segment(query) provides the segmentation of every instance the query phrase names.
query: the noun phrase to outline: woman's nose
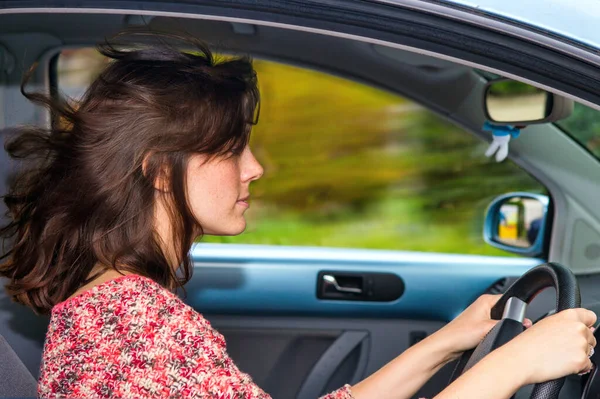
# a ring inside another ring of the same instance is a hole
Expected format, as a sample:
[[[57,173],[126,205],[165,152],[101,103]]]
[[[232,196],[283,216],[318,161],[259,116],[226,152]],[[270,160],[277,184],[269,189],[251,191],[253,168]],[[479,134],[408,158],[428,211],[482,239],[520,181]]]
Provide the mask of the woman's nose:
[[[251,181],[257,180],[261,178],[264,172],[264,168],[262,166],[251,151],[250,149],[247,149],[246,154],[244,165],[244,169],[243,178],[244,181],[248,180]]]

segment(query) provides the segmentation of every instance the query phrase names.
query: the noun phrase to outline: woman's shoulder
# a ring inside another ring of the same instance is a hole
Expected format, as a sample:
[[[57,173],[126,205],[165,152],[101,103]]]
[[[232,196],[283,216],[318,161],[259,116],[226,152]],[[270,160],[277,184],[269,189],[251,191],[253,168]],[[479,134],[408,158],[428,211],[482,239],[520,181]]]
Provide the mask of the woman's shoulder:
[[[114,308],[116,304],[129,305],[141,301],[148,305],[148,303],[168,292],[157,283],[151,279],[140,275],[132,274],[127,274],[108,280],[96,285],[77,295],[55,305],[52,310],[52,315],[63,313],[70,313],[85,309],[92,309],[101,310],[107,308]]]
[[[222,337],[202,315],[186,304],[176,295],[149,278],[138,275],[129,274],[101,283],[80,294],[53,307],[48,333],[55,336],[78,336],[83,334],[89,337],[99,334],[105,338],[112,337],[117,340],[119,335],[135,336],[150,334],[161,341],[168,340],[187,341],[186,337],[195,336],[209,337],[224,345]]]
[[[78,319],[93,320],[99,325],[104,321],[121,324],[141,321],[153,323],[167,323],[174,322],[180,325],[190,322],[196,324],[200,322],[202,327],[209,327],[208,322],[198,313],[182,301],[178,296],[166,289],[150,278],[134,274],[128,274],[109,280],[97,285],[78,295],[56,305],[52,310],[51,324],[53,320],[74,320]]]

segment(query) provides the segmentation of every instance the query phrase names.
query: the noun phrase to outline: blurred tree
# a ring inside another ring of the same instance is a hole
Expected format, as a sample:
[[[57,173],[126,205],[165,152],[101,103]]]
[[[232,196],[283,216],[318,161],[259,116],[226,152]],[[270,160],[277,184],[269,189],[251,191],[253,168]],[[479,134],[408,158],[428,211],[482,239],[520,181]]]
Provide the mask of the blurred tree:
[[[365,86],[317,72],[258,60],[256,64],[262,93],[261,118],[253,134],[253,145],[260,158],[265,164],[266,174],[256,185],[257,194],[261,199],[299,210],[315,210],[349,206],[360,209],[366,205],[381,198],[391,183],[402,179],[410,163],[393,156],[381,156],[393,140],[389,127],[389,122],[393,116],[392,107],[407,103],[402,98]]]
[[[423,212],[428,213],[430,218],[440,218],[457,221],[465,216],[464,212],[470,212],[473,207],[479,205],[481,212],[493,197],[509,191],[526,191],[540,193],[544,192],[544,188],[533,178],[510,161],[498,163],[484,156],[487,144],[449,122],[428,112],[412,114],[419,129],[412,130],[410,134],[421,143],[417,150],[419,154],[420,173],[423,180],[420,194]]]
[[[570,117],[558,122],[558,125],[585,147],[593,153],[596,157],[600,157],[600,113],[599,111],[578,103],[575,103],[574,110]]]
[[[498,81],[494,82],[490,89],[490,93],[496,96],[509,96],[517,94],[532,94],[540,92],[539,88],[521,82],[508,79],[506,80]]]

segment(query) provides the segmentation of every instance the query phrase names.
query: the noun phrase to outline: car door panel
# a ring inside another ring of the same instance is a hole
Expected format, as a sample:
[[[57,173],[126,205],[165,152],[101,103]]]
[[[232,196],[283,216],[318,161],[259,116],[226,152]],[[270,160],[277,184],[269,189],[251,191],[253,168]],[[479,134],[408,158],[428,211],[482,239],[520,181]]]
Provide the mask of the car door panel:
[[[385,318],[414,318],[447,321],[453,318],[478,296],[494,283],[506,276],[517,276],[543,261],[535,259],[528,259],[401,252],[346,249],[308,249],[285,247],[267,247],[244,245],[199,244],[192,249],[192,256],[196,267],[192,281],[186,286],[188,303],[203,312],[217,314],[268,315]],[[401,277],[405,286],[404,294],[393,302],[376,302],[333,300],[321,300],[317,298],[318,273],[322,270],[361,273],[391,273]]]
[[[260,386],[276,398],[315,398],[346,383],[355,383],[375,371],[409,347],[440,328],[457,315],[473,300],[495,283],[507,276],[518,276],[542,260],[530,259],[431,254],[408,252],[282,247],[268,247],[241,245],[199,244],[191,250],[195,266],[193,279],[186,287],[186,302],[202,313],[226,338],[229,353],[243,371],[248,372]],[[391,273],[400,277],[406,286],[403,295],[396,300],[388,302],[372,302],[349,300],[320,300],[317,296],[318,275],[323,270],[342,273]],[[448,365],[420,391],[419,395],[432,396],[446,385],[453,365]]]
[[[424,320],[388,319],[280,317],[274,316],[229,316],[206,314],[211,323],[225,336],[229,353],[241,370],[249,373],[261,387],[275,398],[316,398],[347,383],[352,384],[371,374],[409,347],[412,339],[421,338],[432,333],[443,326],[443,322]],[[448,382],[452,365],[436,375],[420,393],[429,396],[439,387]]]

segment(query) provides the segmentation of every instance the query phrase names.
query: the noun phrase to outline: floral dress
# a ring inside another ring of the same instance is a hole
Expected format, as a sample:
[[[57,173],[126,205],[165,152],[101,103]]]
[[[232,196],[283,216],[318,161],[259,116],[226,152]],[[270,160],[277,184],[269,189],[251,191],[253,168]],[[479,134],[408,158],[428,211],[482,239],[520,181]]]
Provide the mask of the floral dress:
[[[38,398],[167,398],[266,399],[271,397],[254,384],[249,375],[241,372],[227,354],[224,338],[199,313],[151,279],[137,275],[127,275],[98,285],[53,307],[46,338],[38,387]],[[347,385],[322,399],[352,399],[351,388]]]

